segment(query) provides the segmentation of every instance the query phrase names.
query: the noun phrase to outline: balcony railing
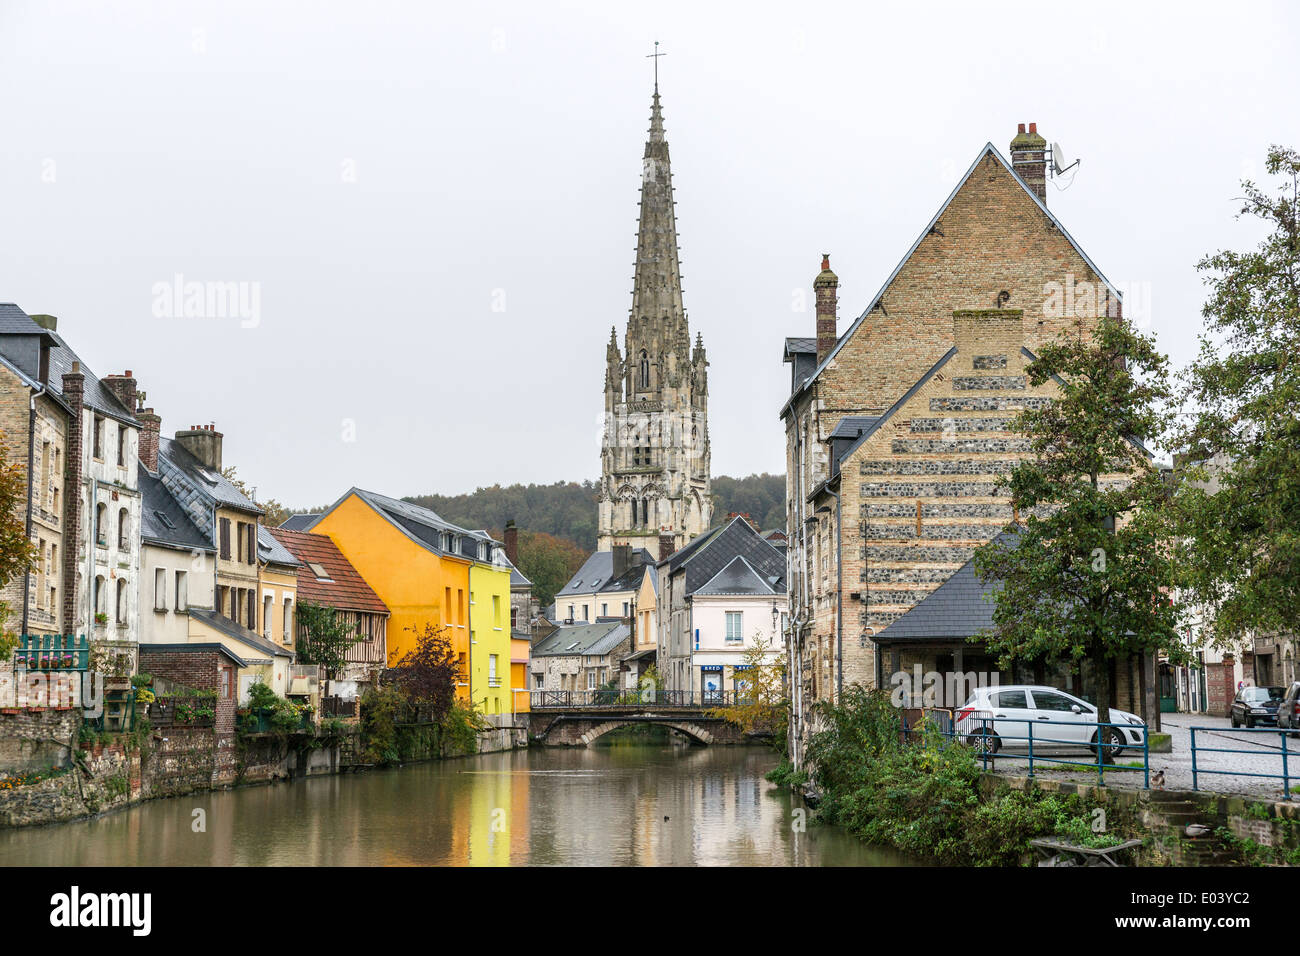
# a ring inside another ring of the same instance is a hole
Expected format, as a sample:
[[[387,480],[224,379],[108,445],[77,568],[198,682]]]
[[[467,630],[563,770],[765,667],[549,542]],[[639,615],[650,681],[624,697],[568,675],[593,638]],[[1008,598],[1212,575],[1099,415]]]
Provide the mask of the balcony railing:
[[[336,696],[330,696],[320,698],[320,711],[322,718],[327,719],[335,718],[352,719],[357,718],[357,698],[346,699]]]
[[[89,642],[86,635],[39,635],[22,635],[14,656],[15,665],[30,670],[86,671],[89,667]]]

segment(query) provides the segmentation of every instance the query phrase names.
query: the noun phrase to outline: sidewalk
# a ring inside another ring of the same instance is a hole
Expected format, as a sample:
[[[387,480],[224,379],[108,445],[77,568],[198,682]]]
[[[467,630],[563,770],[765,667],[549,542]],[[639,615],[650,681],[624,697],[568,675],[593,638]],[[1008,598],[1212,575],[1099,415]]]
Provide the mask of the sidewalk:
[[[1161,732],[1170,734],[1173,750],[1169,753],[1151,753],[1150,772],[1165,771],[1165,790],[1193,790],[1193,783],[1190,727],[1197,727],[1199,790],[1281,799],[1283,792],[1283,781],[1243,775],[1251,773],[1282,774],[1282,745],[1280,736],[1272,734],[1229,733],[1230,725],[1229,719],[1205,715],[1176,713],[1161,715]],[[1096,771],[1058,770],[1052,764],[1035,761],[1035,776],[1084,783],[1096,783]],[[1142,788],[1143,776],[1140,770],[1106,771],[1105,782],[1109,787]],[[1288,765],[1294,787],[1300,787],[1300,739],[1287,739]],[[1029,769],[1026,758],[998,756],[994,770],[1022,775]],[[1115,762],[1120,764],[1141,763],[1142,750],[1125,749]],[[1239,754],[1204,752],[1202,747],[1222,747],[1252,752]],[[1049,754],[1061,758],[1075,756],[1070,750]],[[1078,759],[1081,764],[1089,761],[1088,754],[1080,750]],[[1207,769],[1224,773],[1206,773]],[[1293,799],[1300,799],[1300,794],[1293,794]]]

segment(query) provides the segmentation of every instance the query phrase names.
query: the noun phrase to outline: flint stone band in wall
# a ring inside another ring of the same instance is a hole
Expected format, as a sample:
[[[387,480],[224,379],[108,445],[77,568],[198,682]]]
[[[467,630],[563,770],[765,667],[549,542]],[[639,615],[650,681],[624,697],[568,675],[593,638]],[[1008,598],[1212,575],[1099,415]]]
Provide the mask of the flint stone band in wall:
[[[864,583],[889,583],[910,584],[942,583],[952,576],[957,568],[899,568],[871,567],[864,569],[860,577]]]
[[[1050,403],[1051,398],[1028,396],[964,396],[960,397],[943,397],[930,399],[929,407],[931,412],[958,411],[991,411],[1033,409],[1042,409]]]
[[[911,420],[911,431],[915,433],[934,432],[978,432],[1011,431],[1013,418],[998,417],[958,418],[916,418]]]
[[[953,378],[953,388],[958,391],[969,390],[1024,390],[1027,386],[1027,380],[1025,375],[1006,375],[1002,376],[962,376]]]
[[[969,475],[1002,474],[1011,472],[1020,460],[1016,459],[973,460],[930,460],[904,459],[903,460],[863,461],[859,472],[864,475]]]
[[[864,482],[860,487],[862,497],[904,497],[908,498],[929,497],[991,497],[999,494],[1000,485],[990,482]]]
[[[860,548],[860,558],[869,563],[907,563],[918,562],[945,563],[953,565],[946,573],[950,575],[974,555],[974,547],[943,545],[934,546],[922,545],[871,545]]]
[[[998,524],[977,525],[971,524],[926,524],[923,520],[920,537],[929,540],[972,540],[983,541],[990,540],[1002,530],[1002,525]],[[915,522],[892,524],[875,522],[863,522],[861,529],[862,537],[870,539],[883,539],[887,540],[912,539],[917,538]]]
[[[997,355],[977,355],[973,357],[973,368],[977,370],[984,370],[1004,368],[1007,366],[1007,357],[1004,353]]]
[[[985,517],[1003,519],[1013,518],[1013,509],[1009,504],[993,503],[923,503],[922,508],[922,519],[936,518]],[[894,517],[915,518],[915,505],[911,503],[891,503],[871,502],[861,505],[861,517]]]
[[[1029,438],[982,438],[949,440],[933,439],[894,439],[891,444],[891,451],[895,454],[972,454],[1026,452],[1030,451]]]
[[[931,589],[918,590],[888,589],[886,590],[862,591],[862,603],[868,607],[891,606],[911,606],[919,602],[932,593]]]
[[[860,615],[860,620],[863,627],[872,626],[877,628],[882,627],[898,619],[906,612],[900,611],[863,610]]]

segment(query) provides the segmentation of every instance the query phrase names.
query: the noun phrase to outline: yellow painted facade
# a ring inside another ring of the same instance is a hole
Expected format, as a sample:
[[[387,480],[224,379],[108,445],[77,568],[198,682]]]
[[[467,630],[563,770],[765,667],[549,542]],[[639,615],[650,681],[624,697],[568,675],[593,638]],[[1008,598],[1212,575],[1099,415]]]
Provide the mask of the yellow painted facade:
[[[463,673],[472,678],[478,662],[471,667],[470,620],[470,560],[439,553],[423,544],[352,490],[322,516],[309,530],[329,537],[390,610],[388,629],[388,662],[390,666],[415,647],[417,634],[428,624],[447,628]],[[476,680],[472,689],[468,681],[458,689],[461,700],[482,702],[486,696]],[[508,622],[508,573],[503,598]],[[488,662],[484,656],[482,673],[485,686]],[[490,606],[491,587],[486,585],[484,592]]]
[[[487,714],[512,713],[512,650],[510,625],[510,573],[508,568],[476,561],[469,571],[470,588],[471,680],[472,696],[476,707]]]

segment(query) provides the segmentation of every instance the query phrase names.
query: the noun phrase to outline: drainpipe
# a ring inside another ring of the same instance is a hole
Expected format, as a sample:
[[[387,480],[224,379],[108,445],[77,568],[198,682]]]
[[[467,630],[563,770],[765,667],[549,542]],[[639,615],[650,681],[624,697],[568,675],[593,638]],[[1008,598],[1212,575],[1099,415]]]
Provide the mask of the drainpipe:
[[[32,498],[34,491],[34,484],[32,480],[32,470],[34,462],[35,425],[36,421],[36,399],[45,394],[46,388],[42,386],[31,394],[29,417],[29,442],[27,468],[26,536],[29,543],[33,529],[33,513]],[[31,569],[29,565],[24,573],[22,624],[22,633],[24,637],[28,634],[29,620],[30,586]],[[40,560],[45,559],[42,553]]]
[[[841,515],[841,498],[838,492],[830,491],[828,486],[828,492],[836,500],[836,532],[837,598],[836,639],[836,690],[835,703],[839,703],[842,697],[843,683],[842,661],[843,635],[842,621],[843,603],[842,573],[843,567],[843,558],[841,536],[842,532]]]

